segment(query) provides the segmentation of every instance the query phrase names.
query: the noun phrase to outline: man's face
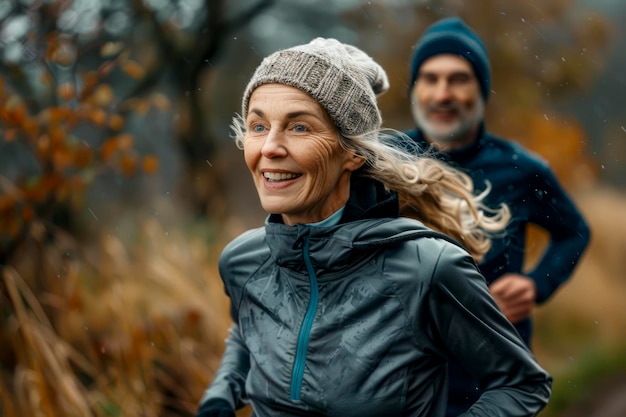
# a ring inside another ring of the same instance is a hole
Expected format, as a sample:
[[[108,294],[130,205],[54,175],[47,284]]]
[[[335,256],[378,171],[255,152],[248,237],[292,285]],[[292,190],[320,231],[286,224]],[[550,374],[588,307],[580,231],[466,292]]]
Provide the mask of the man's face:
[[[425,60],[420,69],[411,93],[412,111],[416,124],[424,133],[429,142],[434,142],[446,149],[462,146],[471,141],[484,114],[484,101],[481,95],[479,83],[469,62],[461,57],[451,54],[440,54]]]

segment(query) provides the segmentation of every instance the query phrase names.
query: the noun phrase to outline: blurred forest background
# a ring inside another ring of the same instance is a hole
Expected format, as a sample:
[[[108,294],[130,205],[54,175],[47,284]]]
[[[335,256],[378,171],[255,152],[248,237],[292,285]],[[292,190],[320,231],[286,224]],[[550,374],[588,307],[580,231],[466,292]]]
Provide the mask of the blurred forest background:
[[[386,126],[402,130],[412,125],[407,96],[410,55],[414,44],[427,25],[444,16],[460,15],[482,36],[490,52],[494,80],[486,117],[489,130],[527,146],[548,160],[592,226],[592,243],[571,281],[549,302],[536,310],[536,335],[533,348],[540,362],[555,375],[553,398],[543,417],[615,417],[625,415],[626,352],[626,220],[626,101],[626,4],[619,0],[371,0],[0,0],[0,415],[7,417],[193,416],[198,401],[216,371],[229,323],[228,308],[215,263],[224,244],[247,228],[261,225],[264,217],[241,156],[229,136],[229,125],[251,73],[263,57],[278,49],[309,41],[314,36],[334,37],[364,49],[388,70],[392,89],[380,99]],[[530,263],[546,241],[540,229],[532,231]]]

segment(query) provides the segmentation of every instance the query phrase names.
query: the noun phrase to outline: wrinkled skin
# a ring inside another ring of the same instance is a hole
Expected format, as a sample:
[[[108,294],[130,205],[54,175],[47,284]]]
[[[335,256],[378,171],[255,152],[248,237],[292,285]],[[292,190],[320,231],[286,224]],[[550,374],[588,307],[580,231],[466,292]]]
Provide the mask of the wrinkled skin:
[[[244,154],[246,163],[252,175],[262,206],[267,213],[281,214],[285,224],[312,223],[325,219],[344,206],[349,197],[351,173],[364,163],[363,159],[342,148],[339,139],[339,133],[328,114],[312,97],[296,88],[280,84],[267,84],[259,87],[252,93],[246,117],[246,134],[244,140]]]

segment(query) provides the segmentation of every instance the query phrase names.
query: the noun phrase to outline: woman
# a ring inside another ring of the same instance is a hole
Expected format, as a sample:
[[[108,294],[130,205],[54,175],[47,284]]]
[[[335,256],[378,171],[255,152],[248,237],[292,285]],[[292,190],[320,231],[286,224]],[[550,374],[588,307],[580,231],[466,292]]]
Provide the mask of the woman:
[[[533,416],[549,401],[551,378],[538,364],[494,302],[469,252],[453,240],[424,226],[423,222],[398,216],[400,207],[461,241],[478,256],[488,248],[487,232],[503,227],[507,213],[501,210],[487,217],[480,196],[472,197],[466,177],[430,158],[409,156],[380,133],[381,119],[375,96],[389,88],[385,71],[362,51],[332,39],[316,38],[311,43],[273,53],[260,64],[243,94],[242,118],[235,118],[233,126],[264,209],[270,214],[264,227],[244,233],[225,248],[218,267],[232,304],[233,324],[219,371],[201,401],[197,417],[234,416],[234,410],[249,402],[256,416],[444,416],[447,362],[453,357],[482,382],[485,392],[466,415],[476,416]]]

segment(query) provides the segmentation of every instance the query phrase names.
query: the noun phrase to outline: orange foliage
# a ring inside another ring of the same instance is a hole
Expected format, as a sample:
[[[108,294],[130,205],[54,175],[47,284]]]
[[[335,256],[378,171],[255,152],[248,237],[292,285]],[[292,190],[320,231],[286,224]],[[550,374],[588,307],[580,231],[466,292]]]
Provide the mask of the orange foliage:
[[[537,113],[531,115],[528,130],[528,138],[525,142],[526,146],[543,156],[549,163],[554,172],[566,187],[592,184],[596,182],[598,176],[596,167],[588,156],[589,152],[586,148],[587,138],[586,133],[579,122],[571,118],[552,119]]]
[[[39,78],[51,91],[62,104],[45,107],[41,110],[31,112],[30,105],[32,97],[25,98],[13,92],[8,79],[0,77],[0,140],[7,142],[22,142],[38,165],[39,174],[19,177],[0,183],[0,251],[20,237],[32,221],[36,221],[38,216],[47,216],[46,211],[59,204],[65,204],[70,208],[80,203],[84,189],[98,172],[109,169],[127,177],[136,175],[140,172],[153,173],[158,170],[158,158],[153,155],[142,157],[135,152],[133,135],[123,131],[125,124],[125,115],[130,113],[143,114],[152,106],[165,110],[169,103],[164,96],[152,100],[135,98],[125,103],[119,102],[113,89],[103,78],[118,66],[131,77],[140,78],[145,75],[142,67],[125,54],[118,54],[95,70],[89,70],[72,79],[83,80],[77,83],[67,81],[54,85],[55,79],[51,72],[43,71]],[[71,40],[51,33],[46,39],[47,43],[46,58],[50,63],[67,68],[73,64],[76,58],[76,50]],[[77,127],[92,126],[96,132],[104,130],[114,134],[101,143],[93,144],[93,137],[89,142],[76,137]]]

